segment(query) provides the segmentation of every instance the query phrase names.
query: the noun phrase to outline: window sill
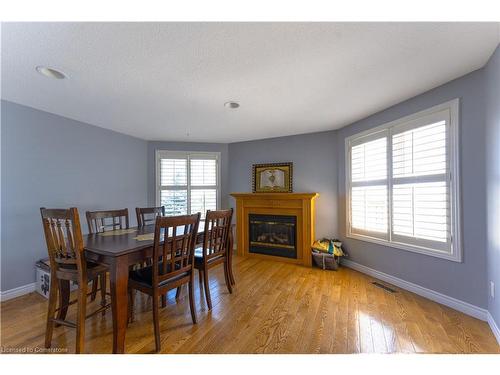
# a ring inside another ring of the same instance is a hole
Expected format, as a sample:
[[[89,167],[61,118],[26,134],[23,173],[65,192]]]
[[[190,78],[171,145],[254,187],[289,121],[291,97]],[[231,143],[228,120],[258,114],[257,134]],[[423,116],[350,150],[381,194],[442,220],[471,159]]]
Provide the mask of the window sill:
[[[454,253],[441,252],[436,250],[434,250],[417,246],[411,245],[395,242],[391,242],[381,239],[351,233],[346,235],[347,238],[363,241],[394,248],[425,255],[448,260],[461,263],[462,262],[460,250]]]

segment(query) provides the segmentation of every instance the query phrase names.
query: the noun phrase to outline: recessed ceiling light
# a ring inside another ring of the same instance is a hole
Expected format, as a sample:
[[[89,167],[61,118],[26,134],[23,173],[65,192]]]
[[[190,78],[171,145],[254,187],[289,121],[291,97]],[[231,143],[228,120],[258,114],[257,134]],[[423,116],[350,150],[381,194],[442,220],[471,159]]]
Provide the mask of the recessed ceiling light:
[[[240,105],[240,104],[234,101],[229,101],[225,103],[224,104],[224,105],[226,108],[235,109],[241,106]]]
[[[65,74],[55,69],[43,66],[37,66],[36,68],[37,72],[49,78],[58,79],[62,79],[67,78]]]

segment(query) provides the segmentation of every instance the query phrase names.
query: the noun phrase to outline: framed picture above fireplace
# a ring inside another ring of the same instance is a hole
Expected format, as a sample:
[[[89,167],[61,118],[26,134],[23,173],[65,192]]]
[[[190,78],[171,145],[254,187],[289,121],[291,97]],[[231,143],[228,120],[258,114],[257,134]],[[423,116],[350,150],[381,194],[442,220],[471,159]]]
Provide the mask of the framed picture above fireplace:
[[[254,164],[252,167],[252,191],[255,193],[268,193],[272,192],[291,193],[292,191],[293,163],[291,162],[287,162],[285,163]]]

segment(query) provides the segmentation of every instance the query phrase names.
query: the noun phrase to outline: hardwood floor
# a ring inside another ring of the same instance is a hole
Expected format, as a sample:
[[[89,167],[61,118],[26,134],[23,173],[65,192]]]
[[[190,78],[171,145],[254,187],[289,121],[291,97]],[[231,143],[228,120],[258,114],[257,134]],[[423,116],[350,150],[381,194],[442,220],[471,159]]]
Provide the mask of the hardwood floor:
[[[346,268],[334,272],[282,263],[234,256],[236,285],[231,296],[226,290],[222,269],[215,269],[210,273],[213,310],[209,313],[198,281],[195,289],[198,323],[192,326],[186,288],[182,293],[180,300],[176,304],[174,291],[170,292],[166,308],[160,310],[160,324],[163,353],[361,353],[369,352],[388,353],[500,353],[500,348],[486,323],[396,287],[397,293],[393,294],[371,285],[373,278]],[[1,343],[4,352],[13,348],[43,349],[47,300],[35,293],[1,303]],[[137,292],[136,303],[136,319],[127,330],[126,353],[146,353],[154,351],[154,339],[150,298]],[[99,314],[87,320],[85,352],[90,353],[110,353],[112,346],[112,332],[111,311],[102,318]],[[75,330],[65,327],[59,327],[54,330],[53,348],[74,350]],[[70,306],[69,318],[74,319],[75,308]],[[89,311],[98,306],[90,303]]]

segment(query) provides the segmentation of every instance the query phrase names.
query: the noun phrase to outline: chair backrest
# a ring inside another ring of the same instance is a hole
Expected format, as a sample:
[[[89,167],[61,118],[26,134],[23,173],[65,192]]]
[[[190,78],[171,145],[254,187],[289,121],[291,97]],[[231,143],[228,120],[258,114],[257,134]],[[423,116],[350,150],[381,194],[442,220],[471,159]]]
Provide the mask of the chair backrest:
[[[153,251],[153,285],[156,286],[163,281],[193,270],[194,254],[194,250],[200,218],[200,213],[192,215],[174,216],[166,217],[160,216],[156,217],[154,244]]]
[[[156,218],[158,216],[165,216],[165,206],[159,207],[148,207],[142,208],[136,207],[137,223],[139,227],[151,224],[155,224]]]
[[[129,229],[129,222],[128,209],[126,208],[124,209],[115,210],[97,211],[87,211],[86,216],[88,225],[89,233],[93,234],[94,233],[104,232],[108,230],[123,229]]]
[[[205,221],[203,252],[203,258],[205,262],[213,258],[227,255],[228,247],[228,240],[229,232],[231,229],[231,224],[233,212],[232,208],[228,210],[207,211]]]
[[[86,265],[83,250],[83,241],[78,211],[75,207],[67,209],[54,209],[40,208],[46,242],[51,268],[51,272],[56,273],[61,269],[76,268],[80,275],[85,275]]]

